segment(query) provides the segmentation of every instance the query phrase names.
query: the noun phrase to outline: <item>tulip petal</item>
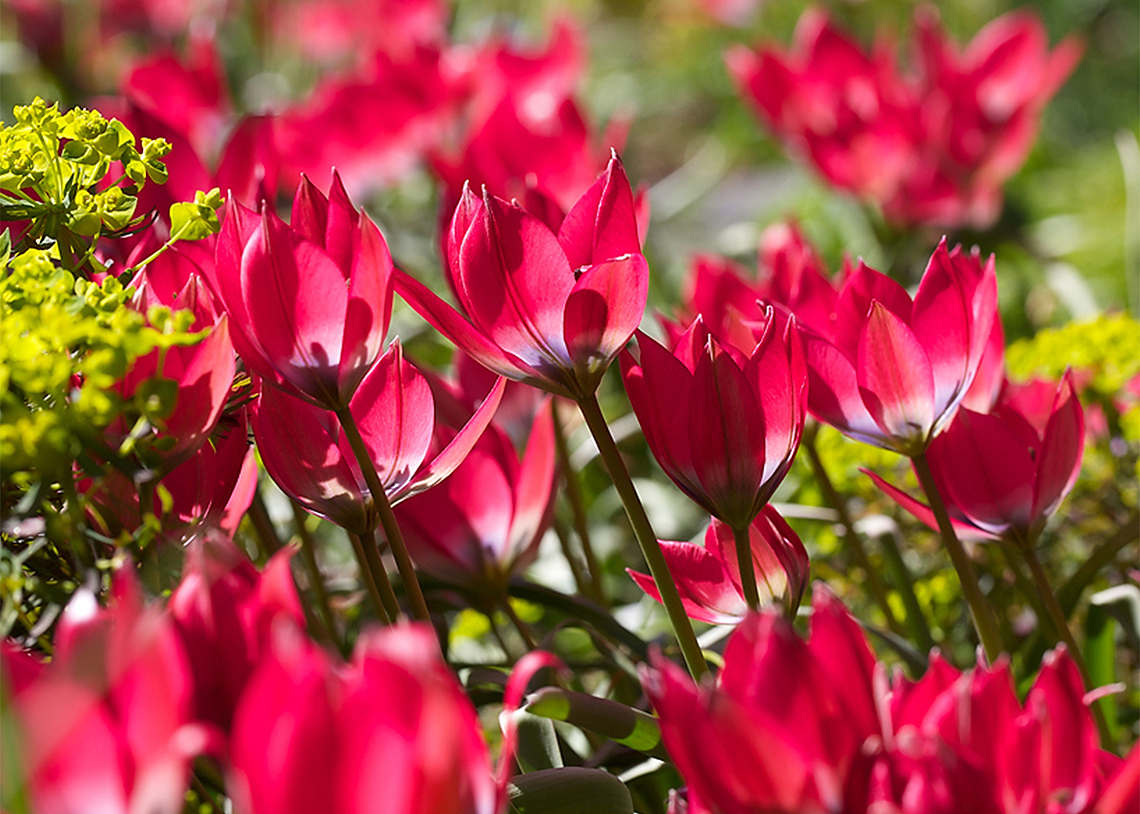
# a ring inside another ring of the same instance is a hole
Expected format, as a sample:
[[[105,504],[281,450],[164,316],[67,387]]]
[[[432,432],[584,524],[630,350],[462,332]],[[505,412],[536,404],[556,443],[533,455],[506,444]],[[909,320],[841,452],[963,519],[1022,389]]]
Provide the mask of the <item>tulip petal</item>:
[[[592,371],[599,368],[603,371],[613,357],[628,341],[642,320],[648,292],[648,268],[642,255],[636,254],[591,266],[581,275],[566,301],[564,323],[565,344],[576,368]]]
[[[836,320],[834,326],[834,344],[844,352],[853,363],[857,361],[857,353],[864,325],[870,315],[873,303],[877,301],[899,319],[909,324],[912,316],[913,306],[910,297],[901,285],[886,275],[871,268],[861,261],[848,279],[840,292],[836,307]]]
[[[355,245],[353,251],[347,306],[344,325],[343,352],[339,369],[339,384],[340,398],[347,403],[369,368],[379,355],[381,346],[387,330],[392,307],[393,293],[391,282],[393,266],[387,243],[370,218],[361,215],[359,228],[353,230]]]
[[[874,702],[873,677],[876,661],[858,624],[831,590],[822,582],[817,581],[812,600],[813,613],[808,647],[819,665],[826,682],[832,687],[845,717],[858,734],[856,745],[868,737],[881,732],[879,717]]]
[[[459,431],[445,448],[417,473],[413,481],[405,487],[404,491],[392,496],[393,502],[428,489],[448,477],[469,453],[492,420],[501,400],[506,384],[506,379],[500,377],[468,422]]]
[[[868,411],[860,393],[855,368],[845,355],[832,343],[810,332],[804,332],[804,354],[808,370],[808,409],[817,419],[833,426],[856,440],[882,447],[889,447],[889,442]]]
[[[571,268],[581,268],[625,255],[640,254],[641,250],[633,196],[629,181],[615,152],[611,157],[605,171],[575,203],[564,218],[558,232],[558,241],[567,255]]]
[[[1050,417],[1046,426],[1037,462],[1037,473],[1032,502],[1032,515],[1035,519],[1046,517],[1054,511],[1064,497],[1073,487],[1079,475],[1085,439],[1083,410],[1073,388],[1071,378],[1068,372],[1059,386]]]
[[[933,530],[938,531],[938,524],[933,512],[930,507],[912,497],[904,491],[894,486],[872,471],[860,468],[861,472],[871,478],[878,487],[903,508]],[[984,541],[996,539],[996,535],[955,518],[951,516],[951,523],[960,540]]]
[[[554,479],[556,464],[556,455],[554,429],[553,402],[549,397],[536,414],[520,467],[515,479],[514,514],[510,528],[511,548],[520,550],[530,544],[544,526],[554,497]]]
[[[950,255],[944,237],[932,255],[915,296],[911,326],[918,341],[925,350],[931,365],[934,384],[934,402],[936,412],[940,414],[965,390],[964,384],[973,377],[968,364],[970,360],[972,316],[970,303],[966,297],[973,292],[964,288],[964,281],[953,265],[958,258]]]
[[[876,300],[872,305],[860,339],[857,372],[859,390],[869,411],[882,431],[893,439],[896,446],[924,445],[934,421],[934,384],[931,366],[924,349],[906,323]]]
[[[748,609],[739,586],[739,580],[733,581],[725,567],[725,563],[712,552],[701,546],[691,543],[660,541],[661,550],[688,616],[694,620],[716,624],[734,624],[743,619]],[[626,569],[630,576],[645,592],[660,602],[660,593],[652,576]]]

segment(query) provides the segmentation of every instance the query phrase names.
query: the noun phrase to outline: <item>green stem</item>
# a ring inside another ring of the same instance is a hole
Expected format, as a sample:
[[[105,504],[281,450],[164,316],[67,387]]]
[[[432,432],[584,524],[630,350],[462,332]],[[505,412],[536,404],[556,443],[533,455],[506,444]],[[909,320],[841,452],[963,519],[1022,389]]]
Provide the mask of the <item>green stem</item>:
[[[1065,644],[1078,668],[1086,690],[1090,691],[1094,689],[1085,659],[1070,629],[1064,612],[1050,584],[1047,576],[1034,548],[1028,545],[1018,546],[1029,568],[1038,592],[1047,610],[1056,633]],[[1100,704],[1092,704],[1091,708],[1099,731],[1102,748],[1112,749],[1113,739],[1102,710]]]
[[[612,617],[609,612],[587,599],[568,595],[541,585],[517,578],[511,580],[508,586],[510,595],[559,612],[587,623],[613,641],[624,646],[640,660],[648,660],[649,646],[635,634],[625,628]]]
[[[912,458],[915,471],[937,521],[942,541],[958,574],[964,597],[969,607],[977,633],[990,663],[994,663],[1003,650],[998,624],[993,610],[982,592],[976,572],[970,559],[954,530],[946,508],[939,493],[924,453],[920,453]]]
[[[934,648],[934,641],[924,612],[914,591],[914,579],[907,566],[895,538],[897,529],[882,535],[879,539],[885,558],[906,610],[905,623],[913,640],[923,652],[928,652]]]
[[[369,489],[385,535],[396,561],[403,585],[415,618],[421,621],[430,621],[430,615],[409,554],[385,491],[351,411],[346,406],[336,410],[336,414],[354,452]]]
[[[1124,547],[1140,539],[1140,512],[1133,511],[1116,532],[1106,541],[1097,547],[1088,558],[1058,592],[1058,598],[1066,615],[1073,611],[1085,589],[1108,563],[1112,562]]]
[[[528,650],[533,650],[538,649],[538,645],[529,627],[517,614],[511,605],[509,597],[503,594],[501,605],[507,617],[519,633],[525,643]]]
[[[317,613],[330,638],[336,639],[336,624],[315,552],[315,540],[306,525],[308,514],[297,502],[290,500],[301,545],[301,555],[308,574],[310,587],[316,600]]]
[[[672,577],[657,538],[601,411],[596,395],[592,394],[579,400],[579,407],[599,449],[599,453],[621,498],[635,535],[659,591],[669,619],[689,670],[696,682],[709,671]]]
[[[866,583],[890,630],[897,635],[904,636],[907,632],[895,615],[889,601],[887,589],[871,562],[861,537],[856,531],[845,499],[839,494],[829,476],[816,446],[817,427],[804,431],[800,447],[805,450],[816,481],[826,502],[838,515],[842,532],[841,538],[851,562],[864,572]]]
[[[556,404],[552,404],[554,434],[557,454],[561,465],[565,487],[565,493],[571,508],[574,527],[579,539],[585,559],[589,578],[589,597],[604,607],[607,605],[601,582],[601,572],[598,561],[592,546],[582,492],[578,474],[572,467],[564,428]]]
[[[374,576],[375,581],[386,610],[394,622],[405,618],[399,604],[386,568],[385,569],[373,532],[362,536],[362,543],[370,571]]]
[[[255,489],[253,498],[248,513],[265,558],[267,559],[281,549],[282,544],[271,521],[263,498],[259,490]]]
[[[733,528],[733,534],[741,581],[745,599],[749,610],[754,611],[759,610],[759,595],[754,564],[752,556],[749,527],[743,529]]]
[[[384,624],[389,625],[393,622],[394,617],[389,613],[385,602],[380,592],[369,563],[366,551],[368,544],[361,536],[353,532],[348,532],[360,573],[361,579],[364,583],[377,616]]]
[[[586,576],[583,572],[582,567],[576,554],[573,550],[568,536],[568,532],[560,521],[556,520],[552,525],[564,557],[570,569],[578,593],[584,596],[590,596],[591,586]]]

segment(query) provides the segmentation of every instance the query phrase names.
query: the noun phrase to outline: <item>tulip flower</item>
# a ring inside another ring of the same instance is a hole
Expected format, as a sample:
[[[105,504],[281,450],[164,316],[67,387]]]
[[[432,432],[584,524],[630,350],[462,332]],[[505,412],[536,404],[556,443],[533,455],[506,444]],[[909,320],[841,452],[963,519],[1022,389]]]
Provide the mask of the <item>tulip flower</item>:
[[[735,550],[733,529],[714,517],[706,532],[703,547],[693,543],[661,541],[662,550],[688,615],[695,620],[716,624],[736,624],[744,618],[748,609]],[[809,563],[807,553],[798,537],[772,505],[765,505],[749,527],[750,547],[762,605],[781,604],[787,615],[794,616],[807,586]],[[628,573],[645,592],[660,602],[660,593],[651,576],[627,569]]]
[[[807,392],[807,372],[795,320],[781,321],[770,306],[756,332],[757,343],[749,355],[719,341],[698,317],[670,351],[645,335],[638,335],[639,363],[629,351],[621,357],[622,373],[628,395],[654,457],[677,486],[704,509],[734,529],[746,529],[771,496],[790,467],[802,433]]]
[[[1029,152],[1043,108],[1072,71],[1082,49],[1070,38],[1050,52],[1043,22],[1030,12],[1012,12],[988,24],[964,50],[946,38],[931,7],[922,5],[916,12],[913,50],[919,57],[913,71],[901,71],[883,37],[869,53],[816,9],[801,16],[791,51],[768,47],[755,52],[739,46],[728,53],[727,63],[740,89],[774,133],[834,185],[880,205],[887,219],[899,225],[989,226],[1000,212],[1002,184],[1019,169]]]
[[[556,234],[541,221],[521,208],[486,193],[481,200],[467,190],[453,215],[447,239],[448,281],[466,313],[466,319],[414,278],[396,271],[396,289],[424,318],[473,358],[497,373],[576,400],[593,395],[605,370],[639,324],[647,301],[648,269],[640,250],[632,191],[615,154],[604,173],[570,210]]]
[[[949,424],[975,378],[996,318],[996,278],[993,257],[983,264],[978,253],[965,254],[959,246],[949,252],[944,238],[932,256],[913,300],[898,283],[861,263],[840,291],[831,333],[805,332],[805,351],[810,376],[809,409],[816,418],[832,425],[852,438],[913,456],[920,453]]]
[[[933,441],[927,451],[927,459],[951,517],[961,536],[976,539],[1006,538],[1022,547],[1032,547],[1051,515],[1072,488],[1079,474],[1084,442],[1083,412],[1068,373],[1055,391],[1051,410],[1043,430],[1036,428],[1030,418],[1010,403],[999,404],[989,415],[962,408],[948,430]],[[936,528],[933,512],[927,507],[873,473],[868,473],[880,488],[926,524]]]
[[[191,680],[183,651],[168,617],[154,607],[144,607],[132,574],[124,570],[115,575],[111,607],[101,609],[91,591],[80,590],[67,605],[56,631],[54,656],[50,664],[39,665],[4,646],[2,663],[6,682],[14,659],[19,661],[9,708],[21,733],[18,765],[32,810],[46,814],[77,814],[94,811],[122,814],[140,811],[173,814],[182,810],[190,760],[219,746],[203,727],[191,722]]]
[[[1098,748],[1096,731],[1075,665],[1063,647],[1048,655],[1023,705],[1019,703],[1007,661],[961,674],[935,653],[925,677],[916,682],[889,676],[885,665],[877,662],[858,624],[826,588],[816,587],[810,637],[805,643],[777,613],[751,614],[734,633],[725,651],[725,664],[716,685],[695,686],[679,668],[656,655],[642,674],[643,684],[659,716],[663,740],[699,808],[724,814],[893,811],[915,814],[968,811],[1007,814],[1029,811],[1093,812],[1102,793],[1115,785],[1109,779],[1128,771],[1126,762]]]
[[[399,626],[361,635],[351,665],[336,670],[327,657],[292,629],[277,629],[270,649],[238,705],[231,742],[232,777],[228,785],[240,810],[256,814],[286,814],[319,811],[335,814],[356,814],[381,808],[393,814],[493,814],[500,809],[499,793],[474,707],[439,656],[434,633],[426,626]]]
[[[500,592],[511,575],[521,571],[535,559],[540,541],[551,520],[554,494],[555,452],[552,404],[548,399],[536,417],[521,462],[505,432],[492,424],[444,484],[400,503],[395,512],[414,562],[426,571],[462,583]]]
[[[502,394],[504,380],[500,380],[465,426],[437,455],[429,456],[435,422],[435,404],[427,381],[404,357],[397,339],[364,379],[348,405],[390,503],[396,503],[441,482],[462,462],[491,420]],[[376,527],[376,510],[360,465],[336,416],[271,387],[263,391],[253,417],[254,436],[267,471],[281,489],[309,510],[357,534],[368,534]]]
[[[193,680],[196,718],[216,724],[228,732],[236,703],[262,655],[268,649],[270,625],[280,615],[300,626],[304,626],[304,618],[290,571],[291,550],[284,550],[274,555],[260,574],[247,557],[228,539],[214,533],[193,542],[187,553],[181,581],[171,595],[169,606],[174,625],[185,650]]]
[[[345,406],[379,355],[391,312],[390,278],[392,263],[386,242],[370,219],[354,210],[336,174],[328,199],[304,178],[294,199],[291,225],[286,225],[265,207],[260,216],[231,201],[217,244],[213,286],[234,327],[234,345],[250,370],[265,381],[317,406],[332,410]]]

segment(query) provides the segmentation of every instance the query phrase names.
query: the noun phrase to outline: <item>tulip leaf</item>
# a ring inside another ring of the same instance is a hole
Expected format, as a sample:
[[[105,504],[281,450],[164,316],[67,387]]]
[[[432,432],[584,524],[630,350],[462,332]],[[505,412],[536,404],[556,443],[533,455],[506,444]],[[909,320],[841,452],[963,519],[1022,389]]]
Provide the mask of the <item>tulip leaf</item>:
[[[567,767],[534,772],[512,778],[508,787],[511,811],[517,814],[578,814],[589,811],[593,814],[634,814],[633,803],[628,789],[619,779],[603,770],[578,767]]]

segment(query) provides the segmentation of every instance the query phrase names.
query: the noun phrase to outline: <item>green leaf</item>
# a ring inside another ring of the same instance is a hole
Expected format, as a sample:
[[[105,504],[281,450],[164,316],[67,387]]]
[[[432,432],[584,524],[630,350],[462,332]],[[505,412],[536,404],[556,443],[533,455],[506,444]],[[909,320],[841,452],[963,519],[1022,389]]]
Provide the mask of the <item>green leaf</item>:
[[[580,814],[585,811],[594,814],[634,814],[632,799],[626,786],[616,777],[603,770],[578,767],[564,767],[534,772],[512,778],[508,787],[511,811],[520,814]]]

